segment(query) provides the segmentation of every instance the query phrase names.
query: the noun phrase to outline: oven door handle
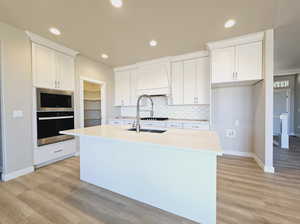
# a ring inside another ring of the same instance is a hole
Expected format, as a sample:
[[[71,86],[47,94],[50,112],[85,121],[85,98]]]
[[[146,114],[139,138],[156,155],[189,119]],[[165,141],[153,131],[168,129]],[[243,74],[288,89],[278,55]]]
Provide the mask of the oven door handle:
[[[67,119],[74,118],[74,116],[60,116],[56,117],[39,117],[38,120],[52,120],[63,119]]]

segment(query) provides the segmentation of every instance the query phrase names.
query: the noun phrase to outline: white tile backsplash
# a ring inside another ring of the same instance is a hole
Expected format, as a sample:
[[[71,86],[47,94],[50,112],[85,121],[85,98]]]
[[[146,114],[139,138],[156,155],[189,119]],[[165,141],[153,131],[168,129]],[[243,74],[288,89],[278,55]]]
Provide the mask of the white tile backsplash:
[[[154,116],[157,117],[167,117],[173,119],[186,119],[205,120],[209,120],[209,105],[179,105],[173,106],[167,104],[167,97],[161,96],[157,97],[152,97],[154,104]],[[121,116],[126,117],[135,117],[136,115],[136,107],[130,106],[132,107],[121,107]],[[149,100],[147,100],[147,105],[141,107],[141,116],[149,116],[150,112],[146,112],[142,110],[150,110],[151,108],[150,104],[151,105]]]

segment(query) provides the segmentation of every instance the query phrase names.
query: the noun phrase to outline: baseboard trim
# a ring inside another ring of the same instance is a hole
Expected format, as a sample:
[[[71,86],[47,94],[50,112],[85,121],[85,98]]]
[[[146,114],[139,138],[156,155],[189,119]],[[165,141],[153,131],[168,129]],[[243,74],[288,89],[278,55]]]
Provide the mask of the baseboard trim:
[[[224,150],[223,155],[231,155],[245,157],[253,157],[253,153],[252,152],[248,152],[234,151],[225,151]]]
[[[269,173],[274,173],[275,171],[274,167],[269,167],[264,165],[264,164],[261,160],[255,153],[249,152],[244,152],[228,151],[224,151],[222,155],[220,156],[225,155],[231,155],[235,156],[248,157],[253,158],[258,165],[264,172]]]
[[[11,180],[24,175],[31,173],[34,171],[34,167],[32,166],[19,170],[6,174],[2,174],[2,181],[6,182],[7,181]]]

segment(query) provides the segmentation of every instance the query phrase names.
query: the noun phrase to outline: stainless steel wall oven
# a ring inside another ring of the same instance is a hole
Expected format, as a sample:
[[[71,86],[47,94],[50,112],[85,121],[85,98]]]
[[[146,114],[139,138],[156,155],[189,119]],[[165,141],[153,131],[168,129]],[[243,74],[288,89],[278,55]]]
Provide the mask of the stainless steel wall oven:
[[[37,145],[40,146],[44,145],[58,142],[63,141],[74,138],[73,136],[63,135],[58,132],[63,130],[74,129],[74,117],[73,96],[73,92],[68,91],[64,91],[43,89],[37,89]]]

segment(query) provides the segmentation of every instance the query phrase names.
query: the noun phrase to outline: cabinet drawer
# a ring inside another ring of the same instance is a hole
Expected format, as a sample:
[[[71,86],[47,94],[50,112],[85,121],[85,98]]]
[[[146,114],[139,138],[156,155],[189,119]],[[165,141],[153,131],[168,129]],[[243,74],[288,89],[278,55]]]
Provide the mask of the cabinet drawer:
[[[76,152],[76,144],[75,140],[70,140],[58,143],[57,143],[39,147],[34,150],[34,165],[37,165],[48,162],[52,160],[58,159],[61,157],[72,154]]]
[[[123,125],[123,121],[121,120],[110,120],[109,124],[112,125]]]
[[[164,128],[166,127],[164,122],[152,121],[153,122],[145,121],[141,123],[142,127],[157,127]]]
[[[201,130],[209,130],[209,123],[205,123],[207,122],[203,123],[184,123],[183,126],[184,129],[188,129]]]
[[[182,127],[182,123],[172,122],[168,123],[167,123],[166,127],[169,128],[177,128],[181,129]]]

